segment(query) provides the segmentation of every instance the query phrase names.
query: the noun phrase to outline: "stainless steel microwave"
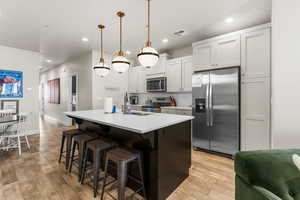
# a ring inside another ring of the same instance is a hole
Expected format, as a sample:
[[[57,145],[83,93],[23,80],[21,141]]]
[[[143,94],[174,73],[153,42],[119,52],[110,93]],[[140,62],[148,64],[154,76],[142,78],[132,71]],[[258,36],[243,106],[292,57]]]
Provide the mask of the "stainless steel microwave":
[[[163,92],[167,91],[167,78],[165,77],[161,77],[157,78],[151,78],[147,79],[146,84],[147,93],[148,92]]]

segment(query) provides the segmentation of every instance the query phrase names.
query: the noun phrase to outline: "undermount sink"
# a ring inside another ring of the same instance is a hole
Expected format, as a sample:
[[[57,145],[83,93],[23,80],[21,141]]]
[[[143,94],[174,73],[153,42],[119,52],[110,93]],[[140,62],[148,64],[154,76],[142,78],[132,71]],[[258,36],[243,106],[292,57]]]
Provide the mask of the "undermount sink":
[[[123,113],[125,114],[132,115],[145,116],[152,115],[148,113],[136,112],[131,112],[129,113]]]

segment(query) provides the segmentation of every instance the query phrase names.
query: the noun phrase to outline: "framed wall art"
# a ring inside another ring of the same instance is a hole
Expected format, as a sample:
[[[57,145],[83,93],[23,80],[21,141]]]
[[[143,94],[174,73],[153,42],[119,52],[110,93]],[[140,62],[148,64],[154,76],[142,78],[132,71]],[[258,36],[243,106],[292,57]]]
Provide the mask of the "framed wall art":
[[[4,70],[0,70],[0,98],[22,98],[23,96],[23,72],[19,71]]]
[[[47,83],[48,93],[48,103],[53,104],[60,104],[60,80],[58,77],[57,79],[50,80],[49,79]]]

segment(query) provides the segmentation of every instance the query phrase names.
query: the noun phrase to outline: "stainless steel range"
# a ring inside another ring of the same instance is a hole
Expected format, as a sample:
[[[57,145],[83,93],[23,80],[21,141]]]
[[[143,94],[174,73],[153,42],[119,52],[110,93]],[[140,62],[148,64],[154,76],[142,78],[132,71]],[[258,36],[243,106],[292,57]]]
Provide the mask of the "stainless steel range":
[[[169,97],[156,97],[152,99],[152,101],[151,105],[147,105],[142,107],[142,111],[151,112],[159,112],[157,113],[161,112],[161,107],[170,106],[171,102],[171,98]]]

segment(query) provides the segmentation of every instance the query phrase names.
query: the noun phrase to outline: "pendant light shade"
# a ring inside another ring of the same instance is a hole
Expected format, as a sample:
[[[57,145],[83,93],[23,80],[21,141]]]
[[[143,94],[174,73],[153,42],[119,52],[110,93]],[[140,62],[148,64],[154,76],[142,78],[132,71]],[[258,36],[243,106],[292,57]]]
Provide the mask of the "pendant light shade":
[[[150,34],[150,0],[147,0],[148,4],[148,23],[147,27],[148,31],[148,39],[146,43],[146,46],[142,49],[138,55],[138,59],[141,65],[142,65],[149,68],[153,66],[158,62],[159,56],[158,52],[153,48],[151,47]]]
[[[106,27],[103,25],[98,25],[99,30],[100,28],[101,36],[101,56],[99,62],[96,64],[95,64],[93,68],[96,74],[102,78],[108,75],[111,69],[110,68],[107,64],[106,65],[103,57],[103,29]]]
[[[120,54],[121,55],[117,55],[112,61],[113,69],[119,73],[124,73],[129,69],[130,63],[126,57],[124,55]]]
[[[93,68],[96,74],[102,78],[108,75],[111,69],[110,69],[106,63],[104,63],[104,59],[103,61],[101,61],[94,65],[94,68]]]
[[[130,64],[129,60],[125,57],[123,52],[122,49],[122,18],[126,15],[122,12],[118,12],[117,15],[119,18],[120,16],[120,49],[116,56],[114,57],[112,61],[112,65],[113,69],[119,73],[123,73],[127,71],[129,68]]]
[[[146,67],[150,67],[154,66],[158,62],[159,56],[159,55],[155,49],[150,46],[145,46],[138,55],[138,59],[141,65],[145,66]]]

